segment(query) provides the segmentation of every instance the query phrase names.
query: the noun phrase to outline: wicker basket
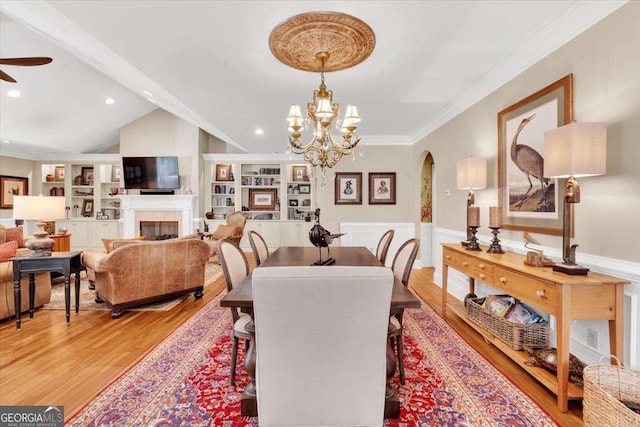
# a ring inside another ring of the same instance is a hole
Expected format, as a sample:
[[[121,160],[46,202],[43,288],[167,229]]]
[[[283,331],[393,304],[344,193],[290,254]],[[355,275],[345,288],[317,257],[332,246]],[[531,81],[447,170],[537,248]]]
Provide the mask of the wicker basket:
[[[548,347],[549,325],[547,321],[529,324],[519,324],[511,322],[486,311],[482,306],[485,298],[465,298],[466,313],[468,318],[496,336],[498,338],[515,350],[522,350],[525,345],[532,348],[541,348]]]
[[[640,371],[629,370],[615,365],[603,365],[599,364],[585,367],[583,372],[584,384],[583,411],[583,419],[585,426],[632,427],[640,427],[640,414],[636,413],[623,404],[620,400],[640,405]]]

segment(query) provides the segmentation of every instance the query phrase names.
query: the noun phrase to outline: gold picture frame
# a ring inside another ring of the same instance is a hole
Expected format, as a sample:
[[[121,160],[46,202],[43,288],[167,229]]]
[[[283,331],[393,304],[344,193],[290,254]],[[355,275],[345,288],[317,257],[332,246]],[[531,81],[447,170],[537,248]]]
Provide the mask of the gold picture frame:
[[[555,235],[561,235],[562,231],[564,180],[544,178],[544,166],[543,152],[544,132],[569,123],[573,120],[573,75],[570,74],[508,107],[498,113],[498,174],[499,204],[502,214],[502,228]]]
[[[216,181],[231,181],[233,180],[232,176],[232,172],[231,165],[229,164],[216,164],[215,182]]]
[[[271,211],[275,210],[275,206],[277,198],[277,189],[264,189],[251,188],[249,191],[249,210],[262,210]]]
[[[65,180],[65,166],[55,166],[54,171],[54,181],[60,182]]]
[[[292,166],[292,181],[309,181],[308,171],[307,166],[302,165],[294,166],[296,165]]]

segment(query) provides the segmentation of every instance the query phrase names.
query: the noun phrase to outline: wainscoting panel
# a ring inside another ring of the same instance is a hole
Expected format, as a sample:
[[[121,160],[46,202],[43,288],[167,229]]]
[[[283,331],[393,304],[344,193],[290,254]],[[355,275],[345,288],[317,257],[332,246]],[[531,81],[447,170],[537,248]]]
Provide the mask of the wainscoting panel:
[[[633,369],[640,369],[640,264],[608,258],[584,254],[580,254],[579,262],[593,271],[627,280],[631,283],[625,287],[624,308],[624,347],[625,367]],[[588,364],[597,364],[601,357],[609,355],[608,321],[572,321],[571,326],[571,335],[570,352]],[[442,282],[442,243],[458,242],[467,238],[460,232],[436,227],[433,234],[434,244],[434,282],[440,286]],[[449,267],[448,293],[462,300],[468,291],[468,277]],[[523,254],[527,253],[522,241],[501,240],[502,247],[508,251]],[[559,248],[535,246],[544,251],[545,255],[556,260],[561,259],[561,253]],[[483,296],[497,291],[485,284],[477,281],[476,294]],[[587,329],[593,329],[597,334],[597,347],[587,346]],[[552,315],[550,319],[550,342],[555,343],[555,320]],[[482,244],[488,244],[490,240],[490,234],[477,236]]]
[[[394,236],[390,246],[386,261],[386,266],[391,266],[394,256],[399,247],[407,240],[415,237],[415,223],[340,223],[340,233],[347,233],[340,238],[340,246],[365,246],[373,253],[375,253],[379,239],[387,230],[391,229],[395,230]]]

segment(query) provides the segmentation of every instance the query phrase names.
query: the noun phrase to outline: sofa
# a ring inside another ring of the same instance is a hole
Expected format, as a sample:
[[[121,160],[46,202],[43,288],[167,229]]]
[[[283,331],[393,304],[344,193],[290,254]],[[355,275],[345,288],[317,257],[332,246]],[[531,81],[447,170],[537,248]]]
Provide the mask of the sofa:
[[[123,241],[111,243],[111,250],[108,254],[100,251],[85,251],[82,255],[82,263],[95,274],[96,301],[106,303],[112,308],[111,317],[115,319],[121,317],[124,309],[170,298],[192,292],[196,298],[202,297],[205,277],[205,266],[210,254],[210,247],[200,239],[169,239],[157,241]]]
[[[4,257],[0,257],[0,319],[6,319],[16,314],[15,309],[13,274],[13,263],[8,259],[11,257],[25,255],[31,252],[24,247],[24,240],[21,227],[6,228],[0,224],[0,246],[9,246],[9,242],[18,240],[17,244],[13,244],[13,251]],[[51,296],[51,278],[49,273],[40,273],[35,275],[35,290],[34,307],[39,307],[50,302]],[[21,279],[21,313],[27,312],[29,308],[29,276],[25,275]]]

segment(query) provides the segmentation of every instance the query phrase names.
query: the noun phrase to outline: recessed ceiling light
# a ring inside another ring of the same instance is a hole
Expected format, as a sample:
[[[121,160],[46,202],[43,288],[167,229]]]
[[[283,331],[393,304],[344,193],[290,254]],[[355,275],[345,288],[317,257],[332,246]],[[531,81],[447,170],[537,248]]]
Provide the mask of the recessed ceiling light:
[[[110,105],[115,103],[115,100],[112,98],[106,98],[105,100],[105,104]]]
[[[264,131],[262,129],[258,128],[253,132],[257,135],[263,135],[264,133]]]
[[[153,96],[149,91],[143,90],[143,92],[147,97],[151,97]]]
[[[156,104],[156,102],[153,98],[149,97],[150,98],[147,98],[149,102]]]
[[[18,97],[22,94],[17,90],[13,89],[7,92],[7,95],[10,97]]]
[[[2,141],[7,144],[8,144],[12,141],[7,140]]]

